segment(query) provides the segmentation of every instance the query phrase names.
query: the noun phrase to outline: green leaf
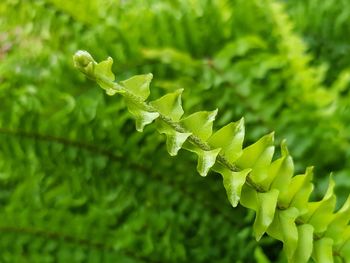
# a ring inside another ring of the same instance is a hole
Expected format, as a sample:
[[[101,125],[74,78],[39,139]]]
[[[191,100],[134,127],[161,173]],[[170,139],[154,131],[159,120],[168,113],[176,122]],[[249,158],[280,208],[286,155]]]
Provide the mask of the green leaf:
[[[343,232],[345,228],[349,223],[350,219],[350,195],[343,205],[341,209],[336,213],[334,215],[333,219],[329,225],[327,229],[326,236],[330,237],[334,240],[335,244],[337,244],[343,240]]]
[[[329,185],[326,193],[324,197],[321,201],[317,202],[310,202],[308,205],[308,212],[300,218],[305,222],[307,222],[312,225],[313,225],[315,234],[326,231],[328,224],[332,221],[333,217],[333,213],[335,206],[336,202],[336,198],[334,194],[334,190],[335,182],[330,175]]]
[[[262,193],[258,192],[257,195],[257,205],[256,216],[253,228],[254,229],[254,233],[257,241],[260,240],[260,239],[272,222],[274,218],[274,215],[276,210],[277,202],[279,191],[275,189],[270,190],[272,191]]]
[[[150,72],[149,74],[139,75],[134,76],[124,81],[119,82],[123,86],[133,94],[141,98],[142,98],[143,101],[147,99],[150,93],[150,88],[149,90],[150,83],[152,80],[153,76]]]
[[[94,73],[96,80],[96,81],[101,88],[105,89],[107,94],[111,96],[119,92],[114,87],[114,84],[115,76],[112,71],[113,58],[109,57],[105,60],[101,62],[94,65]]]
[[[254,257],[257,263],[271,263],[271,262],[268,258],[264,253],[260,246],[257,246],[255,250],[254,251]]]
[[[241,205],[247,208],[249,208],[255,211],[256,211],[258,206],[257,201],[257,194],[256,190],[252,188],[246,184],[244,184],[241,191],[241,196],[240,201]]]
[[[115,80],[115,76],[113,72],[112,71],[113,59],[110,57],[107,58],[107,59],[101,62],[96,64],[94,70],[95,70],[95,74],[97,77],[98,78],[103,78],[109,81],[113,81],[112,82]]]
[[[343,231],[342,242],[336,246],[336,251],[342,255],[344,259],[349,259],[350,257],[350,226],[347,226]]]
[[[192,133],[180,133],[176,131],[171,127],[162,121],[161,120],[157,120],[157,129],[161,134],[165,134],[167,138],[166,144],[168,153],[172,156],[175,156],[182,147],[183,144],[191,134]]]
[[[182,116],[184,112],[182,108],[181,101],[181,95],[183,91],[183,89],[179,89],[173,93],[166,94],[166,95],[154,101],[150,102],[150,105],[154,107],[161,114],[172,119],[174,121],[179,121]]]
[[[298,227],[298,241],[297,248],[293,256],[293,259],[289,262],[294,263],[305,263],[309,262],[309,257],[310,259],[313,249],[313,230],[314,230],[312,226],[308,224],[303,224],[299,226]]]
[[[268,172],[269,176],[268,175],[268,180],[262,183],[263,187],[267,188],[267,190],[270,186],[272,188],[277,189],[282,193],[287,191],[292,177],[293,177],[294,169],[294,164],[292,159],[288,152],[285,142],[284,140],[281,144],[281,147],[282,157],[272,163],[269,168]]]
[[[308,200],[311,193],[313,189],[313,185],[311,181],[313,174],[313,166],[306,169],[305,174],[294,176],[291,180],[286,192],[281,192],[279,198],[279,205],[282,207],[288,207],[293,206],[297,208],[301,214],[305,214],[308,210],[307,211]]]
[[[202,111],[194,113],[187,117],[181,120],[180,123],[184,128],[201,139],[201,140],[205,141],[210,137],[212,133],[212,129],[213,121],[214,121],[217,114],[217,110],[216,110],[208,112],[209,111]]]
[[[136,130],[140,132],[142,132],[145,126],[151,123],[157,118],[159,117],[159,113],[157,112],[149,112],[139,108],[134,102],[130,100],[126,100],[126,102],[129,112],[134,116],[136,123]]]
[[[268,168],[271,162],[273,156],[274,150],[273,142],[274,140],[274,133],[269,133],[271,134],[266,135],[261,138],[255,143],[243,149],[243,152],[239,159],[235,162],[238,167],[243,168],[252,168],[252,171],[250,177],[254,182],[258,183],[264,180],[268,177]]]
[[[246,178],[251,170],[249,168],[238,172],[234,172],[225,167],[221,165],[215,167],[215,171],[218,172],[222,175],[223,179],[223,184],[227,194],[229,201],[234,208],[238,205],[240,199],[241,193],[242,188],[246,181]]]
[[[244,138],[245,131],[244,130],[244,120],[243,118],[237,122],[233,122],[223,127],[217,131],[209,138],[208,143],[211,146],[215,148],[220,148],[222,149],[220,153],[226,157],[231,164],[242,154],[242,146]]]
[[[329,238],[323,238],[314,242],[314,247],[312,255],[313,259],[318,263],[333,263],[333,240]]]
[[[205,177],[209,171],[211,167],[215,164],[217,156],[221,150],[219,147],[218,149],[210,150],[211,151],[206,151],[199,149],[196,152],[198,156],[198,159],[197,170],[201,176]]]
[[[283,242],[283,247],[285,252],[287,256],[288,262],[292,262],[293,256],[298,244],[298,230],[295,221],[299,214],[299,212],[296,208],[292,207],[285,210],[277,210],[273,221],[267,230],[267,233],[274,238],[279,240]]]

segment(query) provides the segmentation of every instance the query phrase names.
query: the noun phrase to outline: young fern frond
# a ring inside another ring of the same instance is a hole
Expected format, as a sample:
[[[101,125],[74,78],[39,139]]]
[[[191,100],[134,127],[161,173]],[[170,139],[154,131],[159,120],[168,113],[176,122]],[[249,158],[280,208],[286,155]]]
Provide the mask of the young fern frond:
[[[257,241],[266,233],[272,237],[283,242],[283,249],[289,262],[296,263],[308,262],[311,257],[315,262],[324,263],[333,262],[337,259],[344,262],[350,258],[350,197],[339,211],[334,213],[336,198],[333,190],[335,185],[331,176],[327,192],[323,199],[317,202],[308,202],[314,187],[312,180],[312,167],[306,169],[306,173],[299,175],[294,175],[294,167],[292,158],[289,153],[285,141],[281,145],[281,157],[273,161],[274,148],[274,133],[266,135],[250,146],[243,148],[243,142],[245,134],[243,119],[229,124],[213,133],[212,127],[217,111],[200,111],[183,118],[184,112],[181,105],[181,98],[182,90],[175,91],[151,102],[146,101],[150,93],[149,87],[153,74],[139,75],[117,83],[111,69],[113,61],[111,58],[98,63],[85,51],[78,51],[74,56],[74,65],[88,77],[94,80],[105,90],[108,95],[120,94],[124,97],[129,110],[136,120],[136,129],[141,132],[145,126],[155,121],[159,132],[165,134],[167,138],[167,149],[170,155],[175,155],[182,148],[198,154],[198,161],[197,170],[201,176],[206,176],[211,169],[222,175],[228,198],[234,208],[239,204],[255,211],[256,215],[253,229]]]

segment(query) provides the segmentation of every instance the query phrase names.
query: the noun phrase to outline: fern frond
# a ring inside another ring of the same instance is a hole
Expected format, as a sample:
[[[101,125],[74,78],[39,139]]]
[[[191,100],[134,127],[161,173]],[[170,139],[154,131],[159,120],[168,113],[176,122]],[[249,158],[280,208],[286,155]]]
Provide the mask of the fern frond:
[[[345,203],[342,209],[334,213],[336,197],[333,191],[334,187],[334,182],[331,176],[328,189],[323,199],[317,202],[309,202],[309,198],[314,187],[312,183],[312,168],[307,168],[305,174],[294,176],[293,160],[284,141],[281,145],[281,157],[273,161],[275,148],[273,133],[266,135],[250,146],[243,148],[244,130],[243,120],[229,124],[214,133],[212,129],[217,110],[209,112],[203,111],[194,113],[182,119],[183,112],[181,104],[181,90],[171,93],[151,102],[146,101],[150,93],[149,88],[152,75],[148,74],[135,76],[122,82],[114,82],[114,75],[111,70],[112,58],[97,63],[87,51],[78,51],[74,56],[75,66],[88,77],[94,80],[105,90],[108,95],[120,94],[124,97],[129,110],[136,120],[136,127],[138,131],[142,131],[145,125],[149,124],[155,120],[159,131],[167,136],[167,144],[168,152],[172,155],[176,155],[178,150],[182,148],[198,154],[198,160],[197,169],[201,176],[206,176],[211,169],[223,176],[223,181],[229,200],[234,207],[240,204],[255,211],[256,215],[253,228],[257,241],[266,233],[272,237],[283,242],[284,251],[289,262],[305,263],[312,257],[315,262],[333,262],[335,257],[350,258],[348,252],[350,244],[348,235],[341,235],[349,232],[349,200]]]

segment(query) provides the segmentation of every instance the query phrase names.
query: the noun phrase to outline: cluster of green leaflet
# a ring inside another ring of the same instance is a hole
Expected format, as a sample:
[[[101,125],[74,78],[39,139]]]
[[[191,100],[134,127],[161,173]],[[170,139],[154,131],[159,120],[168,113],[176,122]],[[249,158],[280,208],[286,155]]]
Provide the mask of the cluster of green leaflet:
[[[334,180],[330,178],[327,192],[321,201],[309,202],[309,198],[314,188],[312,181],[313,172],[311,167],[306,169],[305,174],[294,175],[294,167],[292,158],[289,154],[286,144],[282,141],[281,150],[281,157],[273,160],[274,148],[274,137],[273,133],[266,135],[250,146],[243,148],[243,142],[245,134],[243,119],[229,124],[213,133],[212,127],[217,111],[200,111],[183,118],[184,112],[181,105],[181,89],[150,102],[145,102],[150,93],[149,87],[153,74],[139,75],[117,83],[111,69],[113,61],[111,58],[98,63],[85,51],[78,51],[74,56],[74,65],[88,77],[94,80],[110,95],[121,94],[125,99],[128,109],[136,121],[136,129],[141,132],[145,126],[155,121],[159,132],[165,134],[167,139],[167,149],[170,155],[176,155],[181,148],[191,151],[198,155],[198,161],[197,170],[201,176],[206,176],[211,169],[222,175],[228,198],[234,208],[239,204],[255,211],[256,215],[253,228],[257,241],[266,233],[272,237],[283,242],[283,246],[288,262],[302,263],[307,262],[312,258],[316,262],[324,263],[333,262],[346,262],[350,257],[350,228],[348,224],[350,219],[350,199],[349,197],[340,210],[335,213],[336,197],[334,193]]]

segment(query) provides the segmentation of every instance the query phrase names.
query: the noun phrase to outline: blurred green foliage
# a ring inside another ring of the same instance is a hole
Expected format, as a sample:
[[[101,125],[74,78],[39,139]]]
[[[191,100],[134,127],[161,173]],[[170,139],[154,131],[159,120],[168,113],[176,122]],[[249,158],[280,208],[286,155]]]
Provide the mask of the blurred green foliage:
[[[291,1],[287,1],[288,10],[294,22],[296,30],[302,34],[311,51],[314,55],[315,59],[314,63],[324,63],[327,67],[327,79],[328,83],[335,80],[342,71],[348,71],[350,58],[350,44],[348,38],[350,34],[349,19],[350,21],[350,2],[345,0],[338,1],[332,0],[326,0],[322,1],[318,0],[310,0],[306,1],[295,0]]]
[[[232,211],[219,178],[213,174],[204,180],[195,174],[195,159],[185,152],[174,159],[168,158],[160,137],[148,126],[142,134],[134,133],[134,124],[122,101],[104,96],[87,80],[73,69],[71,56],[78,49],[85,49],[102,59],[109,55],[116,58],[113,71],[119,73],[116,79],[124,79],[135,74],[152,72],[155,76],[152,97],[184,87],[185,111],[221,108],[216,122],[221,125],[244,116],[247,124],[247,145],[266,133],[275,130],[277,143],[285,137],[298,171],[309,165],[316,165],[315,183],[319,185],[314,199],[322,195],[328,173],[333,171],[339,199],[344,200],[350,188],[350,154],[349,43],[348,39],[350,6],[347,1],[319,0],[294,1],[262,0],[213,0],[122,1],[102,0],[78,1],[48,0],[23,1],[5,0],[0,3],[0,213],[0,262],[267,262],[285,262],[280,252],[281,244],[266,237],[258,245],[251,237],[253,215],[240,208]]]

